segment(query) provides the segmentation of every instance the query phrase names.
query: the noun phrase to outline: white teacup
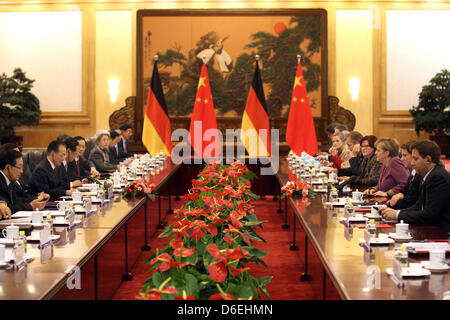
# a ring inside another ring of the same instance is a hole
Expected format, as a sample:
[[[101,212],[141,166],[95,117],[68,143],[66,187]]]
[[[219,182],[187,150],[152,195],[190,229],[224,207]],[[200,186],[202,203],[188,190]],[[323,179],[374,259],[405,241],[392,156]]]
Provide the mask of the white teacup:
[[[60,201],[62,202],[58,202],[57,205],[57,209],[60,211],[65,211],[66,207],[67,207],[71,204],[67,201]]]
[[[55,223],[64,223],[66,220],[64,216],[56,216],[54,220]]]
[[[93,183],[92,185],[91,183],[90,190],[91,192],[96,193],[98,189],[98,185],[97,183]]]
[[[42,224],[43,218],[43,213],[39,211],[34,211],[32,214],[32,224],[37,224],[35,225]],[[59,206],[59,203],[58,204]]]
[[[355,202],[361,202],[363,199],[363,193],[358,191],[357,189],[356,191],[352,192],[352,200]]]
[[[82,193],[80,192],[74,192],[73,191],[72,196],[73,201],[80,202],[82,199]]]
[[[443,250],[432,250],[434,251],[430,251],[429,255],[430,259],[430,265],[429,263],[430,268],[439,269],[440,269],[444,268],[446,264],[445,257],[445,251]]]
[[[17,226],[8,226],[2,230],[2,233],[5,238],[10,239],[18,238],[19,236],[19,227]]]
[[[412,273],[416,274],[420,274],[422,269],[422,267],[421,263],[409,263],[409,268]]]
[[[363,214],[359,213],[356,213],[354,216],[355,219],[362,219],[363,218]]]
[[[332,172],[330,172],[329,176],[329,180],[334,182],[335,180],[336,182],[337,177],[336,173]]]
[[[401,222],[396,224],[396,236],[400,238],[406,238],[409,236],[408,227],[409,229],[409,224],[403,223],[403,220],[401,220]]]
[[[5,263],[5,256],[6,248],[4,244],[0,244],[0,263],[3,264]]]

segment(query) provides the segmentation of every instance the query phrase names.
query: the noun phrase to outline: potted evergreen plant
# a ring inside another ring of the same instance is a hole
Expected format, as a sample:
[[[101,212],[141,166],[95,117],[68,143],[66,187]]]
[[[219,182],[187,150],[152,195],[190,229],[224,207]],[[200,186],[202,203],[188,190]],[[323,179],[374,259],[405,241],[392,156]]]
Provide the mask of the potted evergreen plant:
[[[0,76],[0,138],[2,143],[9,142],[14,142],[21,146],[22,139],[15,136],[14,127],[25,125],[38,125],[41,114],[39,99],[31,92],[32,85],[35,80],[28,79],[25,74],[20,68],[16,68],[13,72],[13,76],[9,77],[3,72]]]
[[[413,106],[409,111],[413,117],[413,121],[417,135],[419,136],[422,130],[431,134],[430,139],[436,142],[441,147],[441,154],[449,156],[449,152],[450,138],[449,134],[450,124],[450,72],[444,68],[430,80],[429,84],[422,87],[422,90],[419,95],[419,102],[417,106]]]

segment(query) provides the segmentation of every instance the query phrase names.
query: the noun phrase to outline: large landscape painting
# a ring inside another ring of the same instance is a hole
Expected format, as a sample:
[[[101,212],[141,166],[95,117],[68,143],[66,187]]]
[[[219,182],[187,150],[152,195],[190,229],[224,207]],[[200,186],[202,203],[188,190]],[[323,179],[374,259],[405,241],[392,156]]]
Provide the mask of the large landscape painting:
[[[270,118],[284,118],[288,116],[292,91],[297,64],[297,55],[300,54],[310,103],[314,118],[324,117],[324,106],[327,95],[326,80],[327,63],[326,10],[299,9],[286,11],[241,10],[217,11],[202,10],[196,11],[176,10],[168,11],[142,10],[138,11],[137,56],[137,113],[143,113],[145,107],[155,55],[159,56],[159,68],[166,101],[171,119],[188,118],[192,113],[203,57],[207,62],[208,72],[216,114],[217,118],[235,119],[238,124],[242,116],[255,67],[255,54],[260,56],[260,66]]]

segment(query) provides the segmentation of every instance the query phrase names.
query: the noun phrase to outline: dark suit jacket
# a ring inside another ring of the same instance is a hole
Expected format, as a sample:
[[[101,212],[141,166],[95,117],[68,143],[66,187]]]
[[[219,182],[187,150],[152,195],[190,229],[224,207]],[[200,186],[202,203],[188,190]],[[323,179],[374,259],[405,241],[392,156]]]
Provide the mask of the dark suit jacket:
[[[408,208],[400,210],[398,217],[398,221],[402,220],[407,223],[416,224],[432,224],[445,232],[450,232],[450,175],[442,165],[438,164],[434,168],[430,173],[423,184],[421,184],[418,201],[412,206]]]
[[[67,164],[67,170],[64,165],[60,166],[65,170],[63,170],[64,180],[70,183],[71,182],[77,180],[81,180],[80,175],[78,175],[78,174],[76,165],[75,160]]]
[[[95,166],[99,172],[109,172],[114,171],[117,169],[117,165],[110,163],[109,157],[106,151],[102,150],[99,146],[96,146],[96,147],[92,149],[89,158],[95,165]]]
[[[86,158],[87,157],[81,156],[80,155],[79,160],[80,174],[82,177],[89,176],[91,171],[91,167],[95,167],[95,164],[91,161]]]
[[[121,163],[120,162],[124,160],[123,158],[119,158],[117,151],[115,147],[111,147],[107,149],[107,151],[109,156],[110,162],[117,165]]]
[[[348,168],[339,168],[338,171],[338,176],[359,176],[361,172],[361,164],[364,158],[361,153],[358,153],[358,155],[349,159],[350,167]]]
[[[419,198],[419,194],[420,188],[422,181],[422,177],[416,173],[414,176],[410,175],[407,184],[403,190],[401,190],[401,193],[403,193],[404,197],[403,199],[399,200],[393,208],[398,209],[408,208],[415,204]]]
[[[124,159],[131,157],[135,156],[134,155],[133,153],[125,152],[124,150],[124,146],[123,144],[125,139],[122,136],[122,138],[118,143],[117,145],[118,149],[118,157]],[[128,145],[128,142],[127,143]]]
[[[9,189],[6,183],[4,176],[0,173],[0,200],[5,201],[7,205],[10,209],[12,213],[14,213],[18,211],[31,211],[33,210],[30,204],[25,202],[18,197],[17,197],[16,193],[15,186],[14,187],[15,182],[11,182],[12,185],[13,183],[13,190],[11,190],[11,197],[10,194]]]
[[[66,195],[66,190],[70,190],[70,183],[65,179],[64,170],[65,170],[63,166],[57,167],[57,174],[55,175],[50,163],[47,158],[44,158],[35,169],[32,174],[29,185],[28,189],[28,193],[32,194],[36,194],[40,192],[48,193],[52,197],[58,197]]]

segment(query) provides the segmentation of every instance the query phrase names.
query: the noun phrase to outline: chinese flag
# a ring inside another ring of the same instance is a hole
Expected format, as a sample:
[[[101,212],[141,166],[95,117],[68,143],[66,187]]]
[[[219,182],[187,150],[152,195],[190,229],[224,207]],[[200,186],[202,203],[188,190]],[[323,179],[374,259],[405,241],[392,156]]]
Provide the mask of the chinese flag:
[[[270,129],[268,111],[264,95],[261,76],[259,70],[258,61],[256,61],[256,66],[252,84],[251,84],[242,120],[241,133],[241,140],[245,147],[250,157],[263,157],[270,156],[271,152],[271,146]]]
[[[196,157],[202,157],[206,158],[213,157],[217,157],[221,151],[221,146],[219,136],[211,91],[207,71],[206,66],[203,62],[200,78],[198,84],[197,93],[190,125],[190,133],[189,140],[194,150]]]
[[[148,95],[143,127],[142,140],[144,145],[151,156],[155,156],[161,152],[171,157],[172,148],[173,148],[171,137],[171,127],[166,104],[161,84],[156,60],[155,60],[151,82]]]
[[[310,155],[314,155],[318,152],[318,148],[314,123],[311,111],[304,80],[300,61],[299,61],[295,79],[290,110],[287,126],[286,136],[286,140],[291,149],[296,155],[300,156],[303,151]]]

